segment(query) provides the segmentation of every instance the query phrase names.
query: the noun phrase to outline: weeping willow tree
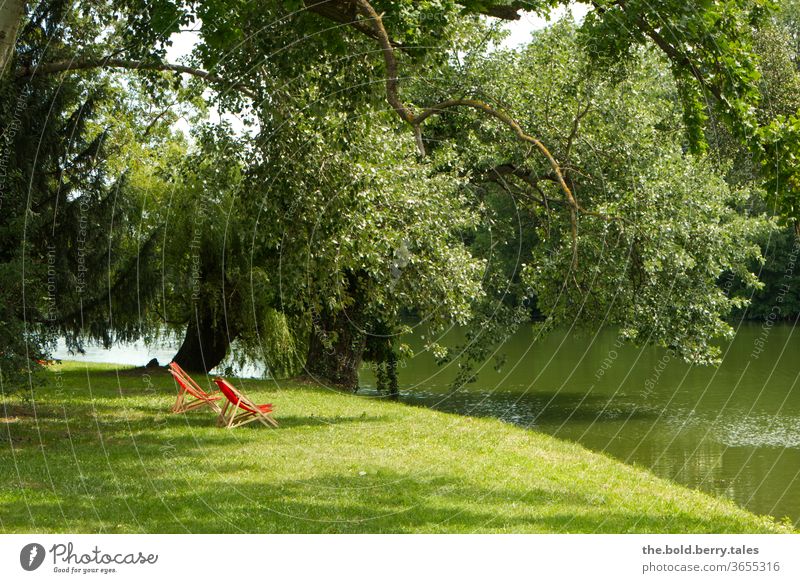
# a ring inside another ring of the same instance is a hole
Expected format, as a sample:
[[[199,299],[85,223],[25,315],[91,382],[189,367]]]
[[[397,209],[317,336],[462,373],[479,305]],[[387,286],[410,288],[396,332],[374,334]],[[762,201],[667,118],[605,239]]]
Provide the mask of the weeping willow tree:
[[[354,386],[368,336],[381,326],[390,336],[402,326],[402,315],[410,310],[439,324],[468,320],[472,301],[481,294],[482,261],[473,258],[463,243],[463,236],[474,229],[477,220],[464,179],[456,172],[441,172],[442,161],[419,164],[412,140],[381,122],[379,113],[375,118],[311,118],[294,120],[251,144],[222,127],[207,126],[197,134],[193,151],[176,164],[166,180],[171,186],[165,202],[162,280],[164,318],[176,331],[189,324],[175,360],[185,368],[208,371],[221,363],[235,343],[233,358],[264,361],[273,374],[305,372],[342,385]]]
[[[106,344],[143,337],[151,331],[154,323],[145,316],[155,294],[158,263],[150,260],[158,249],[160,231],[146,220],[148,195],[157,182],[148,169],[158,153],[183,146],[170,129],[176,114],[163,107],[173,96],[168,90],[156,97],[155,90],[166,86],[158,77],[141,81],[92,69],[65,75],[39,68],[39,64],[71,62],[76,46],[94,46],[96,50],[106,49],[120,39],[112,33],[116,22],[112,8],[101,3],[48,2],[30,4],[20,19],[14,48],[0,83],[0,131],[2,135],[0,186],[0,292],[1,296],[0,368],[5,386],[20,387],[25,377],[48,359],[58,337],[64,339],[69,349],[80,352],[88,339]]]
[[[19,76],[14,71],[32,63],[69,54],[72,43],[92,42],[101,32],[103,21],[71,11],[71,3],[39,3],[19,24],[13,52],[0,82],[0,132],[2,140],[0,184],[0,313],[0,375],[5,386],[19,387],[23,377],[47,358],[56,338],[65,337],[70,348],[80,349],[81,339],[91,335],[108,339],[110,327],[109,296],[133,287],[137,276],[137,252],[124,246],[130,235],[128,219],[136,213],[136,201],[127,196],[125,176],[109,168],[108,160],[119,155],[124,145],[110,137],[112,119],[131,113],[119,88],[106,78],[72,75],[64,79],[46,75]]]

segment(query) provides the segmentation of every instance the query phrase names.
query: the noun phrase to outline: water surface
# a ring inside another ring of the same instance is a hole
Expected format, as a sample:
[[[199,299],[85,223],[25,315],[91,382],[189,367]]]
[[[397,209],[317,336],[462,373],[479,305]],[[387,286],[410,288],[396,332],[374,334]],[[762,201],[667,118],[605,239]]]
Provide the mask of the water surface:
[[[506,355],[506,363],[498,372],[487,362],[474,385],[451,392],[456,363],[440,368],[430,354],[422,351],[399,370],[403,401],[467,415],[490,416],[583,444],[589,449],[607,453],[623,461],[647,467],[660,476],[731,499],[756,513],[788,518],[800,525],[800,392],[797,385],[800,372],[800,334],[790,325],[742,324],[734,341],[724,348],[724,360],[719,368],[691,366],[654,347],[638,348],[621,342],[613,330],[602,330],[596,334],[557,332],[534,342],[534,332],[527,327],[510,338],[498,351]],[[374,375],[365,367],[361,383],[374,388]],[[451,334],[448,344],[458,343],[457,334]],[[421,339],[411,343],[421,348]]]

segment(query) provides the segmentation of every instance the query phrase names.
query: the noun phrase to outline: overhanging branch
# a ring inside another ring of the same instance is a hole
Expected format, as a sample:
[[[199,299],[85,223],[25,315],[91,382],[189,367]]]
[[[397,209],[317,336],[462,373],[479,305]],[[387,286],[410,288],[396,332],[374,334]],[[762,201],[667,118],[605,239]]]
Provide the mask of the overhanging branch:
[[[687,68],[698,83],[719,101],[723,101],[720,89],[712,83],[708,82],[693,60],[683,51],[678,47],[672,44],[640,13],[633,13],[624,0],[618,0],[612,4],[617,7],[630,18],[635,24],[669,59],[673,64]],[[595,1],[591,1],[592,5],[601,15],[610,5],[602,5]]]
[[[318,14],[330,20],[345,24],[354,24],[357,11],[355,0],[305,0],[304,5],[307,10]],[[494,18],[512,21],[521,19],[520,12],[521,8],[509,5],[487,5],[475,11]],[[362,32],[376,39],[374,31],[367,25]],[[353,27],[361,29],[361,25],[357,23]]]
[[[76,58],[72,59],[40,64],[18,68],[15,74],[16,79],[28,78],[37,75],[47,75],[62,72],[85,70],[99,68],[112,68],[136,70],[168,71],[186,74],[228,87],[249,97],[255,99],[256,95],[250,88],[240,83],[232,83],[223,78],[208,71],[201,69],[177,64],[114,58]]]
[[[392,44],[381,17],[368,0],[355,0],[359,12],[371,23],[382,52],[386,68],[386,87],[387,101],[402,120],[409,124],[414,128],[417,145],[421,155],[425,155],[424,145],[421,138],[421,126],[426,119],[453,108],[469,108],[485,113],[509,127],[519,140],[532,145],[546,158],[553,171],[570,208],[570,213],[573,247],[573,266],[577,266],[577,213],[580,207],[565,180],[559,164],[545,145],[538,139],[526,133],[520,124],[513,118],[501,110],[496,109],[486,102],[474,99],[462,98],[444,100],[417,113],[409,106],[405,104],[399,96],[398,67]]]

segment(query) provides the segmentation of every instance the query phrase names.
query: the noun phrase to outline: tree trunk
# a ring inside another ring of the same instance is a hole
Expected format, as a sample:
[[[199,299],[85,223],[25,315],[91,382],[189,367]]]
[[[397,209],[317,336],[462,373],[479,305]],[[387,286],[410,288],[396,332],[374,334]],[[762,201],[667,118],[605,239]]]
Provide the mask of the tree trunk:
[[[317,379],[329,382],[337,386],[354,390],[358,390],[358,372],[362,361],[366,340],[366,336],[361,329],[362,307],[357,301],[350,309],[333,315],[326,312],[315,319],[311,332],[306,367],[306,372]]]
[[[25,10],[26,0],[0,0],[0,78],[4,75],[8,66],[12,59],[17,35]]]
[[[183,368],[188,371],[207,373],[221,363],[228,351],[231,342],[236,338],[237,334],[226,327],[225,322],[214,318],[213,314],[207,309],[201,306],[197,306],[194,317],[188,324],[184,340],[173,360]]]

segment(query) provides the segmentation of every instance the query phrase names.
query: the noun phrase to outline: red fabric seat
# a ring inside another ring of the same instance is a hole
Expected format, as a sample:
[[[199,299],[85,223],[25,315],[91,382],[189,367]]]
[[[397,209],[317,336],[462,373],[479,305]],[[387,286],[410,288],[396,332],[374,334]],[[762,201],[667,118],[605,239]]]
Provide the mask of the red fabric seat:
[[[259,420],[263,423],[277,427],[277,423],[270,415],[274,409],[272,403],[257,405],[250,400],[225,379],[218,377],[213,380],[219,388],[222,394],[229,401],[224,406],[220,418],[220,423],[229,427],[235,427],[252,421]],[[237,415],[235,411],[238,409],[244,412]]]
[[[242,409],[251,412],[256,412],[249,402],[246,402],[240,399],[231,388],[228,382],[221,378],[218,378],[213,380],[220,389],[224,396],[232,403]],[[273,409],[273,405],[270,403],[255,406],[261,413],[270,413]]]
[[[192,385],[184,382],[180,375],[175,373],[171,368],[170,371],[174,378],[185,391],[195,398],[205,400],[209,400],[214,401],[223,398],[219,395],[210,395],[204,392],[202,394],[195,389]]]

